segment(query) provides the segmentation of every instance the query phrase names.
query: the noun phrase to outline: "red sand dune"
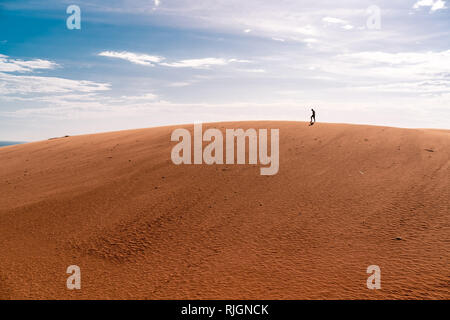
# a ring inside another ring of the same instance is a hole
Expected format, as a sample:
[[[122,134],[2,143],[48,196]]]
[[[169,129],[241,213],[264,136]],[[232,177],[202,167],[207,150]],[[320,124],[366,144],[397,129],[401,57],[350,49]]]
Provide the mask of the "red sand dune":
[[[259,165],[174,165],[169,155],[175,143],[169,140],[175,126],[78,136],[0,148],[0,299],[63,299],[105,298],[124,299],[366,299],[417,298],[450,299],[449,162],[449,130],[417,130],[382,127],[319,123],[312,127],[299,122],[237,122],[204,125],[204,128],[280,128],[280,170],[276,176],[260,176]],[[81,267],[82,289],[70,291],[66,287],[66,267],[74,264]],[[366,267],[377,264],[381,269],[381,290],[366,289]]]

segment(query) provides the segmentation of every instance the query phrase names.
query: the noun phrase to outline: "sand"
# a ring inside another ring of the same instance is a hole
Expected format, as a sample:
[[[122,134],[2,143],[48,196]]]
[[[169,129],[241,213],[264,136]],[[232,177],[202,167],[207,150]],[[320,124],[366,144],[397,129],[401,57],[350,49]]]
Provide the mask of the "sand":
[[[177,126],[144,129],[69,137],[0,148],[0,299],[446,299],[450,298],[449,130],[428,130],[318,123],[314,126],[298,122],[236,122],[204,125],[204,128],[280,128],[280,170],[276,176],[260,176],[259,165],[174,165],[169,155],[175,143],[170,141],[170,134]],[[70,264],[81,267],[81,290],[68,290],[66,269]],[[381,290],[368,290],[366,267],[377,264],[381,269]]]

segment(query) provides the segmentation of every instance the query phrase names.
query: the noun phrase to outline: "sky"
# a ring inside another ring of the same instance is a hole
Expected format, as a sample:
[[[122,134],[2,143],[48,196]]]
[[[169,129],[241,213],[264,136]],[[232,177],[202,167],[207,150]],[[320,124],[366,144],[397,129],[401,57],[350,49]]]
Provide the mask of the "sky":
[[[0,140],[33,141],[61,136],[197,122],[256,120],[278,120],[309,121],[311,107],[317,111],[317,121],[392,126],[408,128],[450,128],[450,0],[347,0],[337,1],[315,0],[244,0],[119,0],[109,1],[91,0],[73,1],[49,0],[1,0],[0,5]],[[80,9],[79,30],[73,16],[76,12],[67,8],[74,4]]]

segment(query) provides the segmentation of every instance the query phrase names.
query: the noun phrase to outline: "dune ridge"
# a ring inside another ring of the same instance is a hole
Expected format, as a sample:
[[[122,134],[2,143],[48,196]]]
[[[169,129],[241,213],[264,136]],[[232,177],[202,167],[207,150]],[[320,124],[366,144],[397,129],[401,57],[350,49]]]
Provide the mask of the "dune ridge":
[[[204,128],[280,129],[280,169],[275,176],[260,176],[259,165],[174,165],[169,155],[175,143],[170,141],[170,133],[179,126],[193,131],[192,125],[162,127],[68,137],[0,148],[0,299],[377,299],[450,299],[449,130],[404,129],[385,127],[318,123],[312,127],[300,122],[258,121],[204,124]],[[66,290],[66,267],[74,264],[81,267],[82,290]],[[366,268],[370,265],[380,265],[382,290],[366,289]]]

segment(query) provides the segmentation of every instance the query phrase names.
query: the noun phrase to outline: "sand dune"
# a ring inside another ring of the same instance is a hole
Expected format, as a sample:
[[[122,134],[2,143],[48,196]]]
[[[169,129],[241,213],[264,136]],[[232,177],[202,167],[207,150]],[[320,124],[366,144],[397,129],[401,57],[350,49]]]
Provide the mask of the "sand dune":
[[[198,299],[333,299],[450,298],[449,130],[414,130],[382,127],[319,123],[312,127],[296,122],[236,122],[204,125],[204,128],[280,128],[280,169],[276,176],[260,176],[259,165],[173,165],[170,156],[171,149],[170,134],[175,127],[164,127],[70,137],[0,148],[0,299],[33,298]],[[82,290],[69,291],[66,287],[66,267],[74,264],[81,267]],[[368,290],[366,269],[370,264],[381,267],[381,290]]]

